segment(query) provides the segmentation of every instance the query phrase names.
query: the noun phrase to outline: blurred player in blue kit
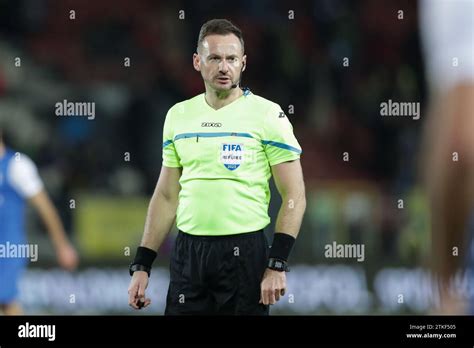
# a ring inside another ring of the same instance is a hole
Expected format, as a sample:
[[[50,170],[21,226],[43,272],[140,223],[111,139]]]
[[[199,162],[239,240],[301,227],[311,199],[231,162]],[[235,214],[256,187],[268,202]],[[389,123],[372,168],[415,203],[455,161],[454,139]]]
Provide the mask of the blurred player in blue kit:
[[[78,256],[74,248],[68,239],[58,214],[50,199],[38,174],[37,168],[30,158],[6,146],[4,142],[4,128],[0,124],[0,314],[11,315],[22,315],[22,309],[17,299],[18,295],[18,283],[29,259],[18,253],[10,252],[14,250],[26,250],[27,246],[24,225],[24,216],[25,206],[28,201],[38,212],[47,228],[56,252],[59,265],[70,272],[78,266]]]

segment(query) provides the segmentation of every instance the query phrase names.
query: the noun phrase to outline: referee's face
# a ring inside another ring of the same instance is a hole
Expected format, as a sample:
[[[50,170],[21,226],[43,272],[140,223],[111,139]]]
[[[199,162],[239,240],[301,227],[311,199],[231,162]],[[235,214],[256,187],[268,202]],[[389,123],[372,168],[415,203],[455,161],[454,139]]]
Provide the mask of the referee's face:
[[[239,83],[241,74],[245,67],[246,57],[243,53],[243,50],[239,39],[232,33],[227,35],[212,35],[206,36],[202,43],[193,57],[193,64],[195,69],[200,72],[205,83],[208,88],[218,91],[230,90],[232,85]]]

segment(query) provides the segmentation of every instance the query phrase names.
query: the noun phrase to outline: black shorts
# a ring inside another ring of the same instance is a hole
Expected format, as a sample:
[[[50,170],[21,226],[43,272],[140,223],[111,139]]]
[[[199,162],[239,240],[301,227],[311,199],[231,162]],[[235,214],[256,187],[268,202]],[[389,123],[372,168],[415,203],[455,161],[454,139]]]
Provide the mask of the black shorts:
[[[179,231],[170,261],[170,283],[167,296],[165,315],[269,315],[269,306],[259,304],[260,296],[260,284],[267,265],[269,249],[267,240],[262,230],[258,231],[228,236],[195,236]]]

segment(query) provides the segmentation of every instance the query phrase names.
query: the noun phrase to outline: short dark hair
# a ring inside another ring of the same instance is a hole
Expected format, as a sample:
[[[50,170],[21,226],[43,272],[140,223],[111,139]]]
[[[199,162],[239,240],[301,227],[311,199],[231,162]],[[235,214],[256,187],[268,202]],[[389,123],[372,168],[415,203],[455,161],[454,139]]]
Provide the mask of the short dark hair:
[[[200,30],[197,46],[199,48],[206,36],[215,34],[220,35],[224,35],[233,34],[240,40],[242,48],[242,52],[244,52],[244,42],[242,33],[240,29],[227,19],[212,19],[203,24]]]

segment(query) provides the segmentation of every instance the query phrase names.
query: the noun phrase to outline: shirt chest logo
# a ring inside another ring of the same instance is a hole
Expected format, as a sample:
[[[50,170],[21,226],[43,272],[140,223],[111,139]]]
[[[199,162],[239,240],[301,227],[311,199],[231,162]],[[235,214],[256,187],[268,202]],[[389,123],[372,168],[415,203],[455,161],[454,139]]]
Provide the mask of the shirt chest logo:
[[[201,127],[218,127],[218,128],[222,127],[222,123],[218,122],[202,122],[201,125]]]
[[[221,155],[220,157],[221,161],[227,169],[232,171],[236,169],[243,163],[244,157],[244,148],[243,144],[229,143],[223,143],[221,147]]]

